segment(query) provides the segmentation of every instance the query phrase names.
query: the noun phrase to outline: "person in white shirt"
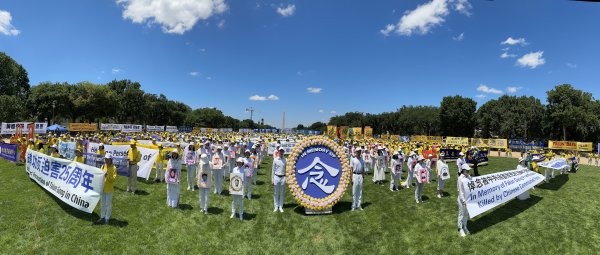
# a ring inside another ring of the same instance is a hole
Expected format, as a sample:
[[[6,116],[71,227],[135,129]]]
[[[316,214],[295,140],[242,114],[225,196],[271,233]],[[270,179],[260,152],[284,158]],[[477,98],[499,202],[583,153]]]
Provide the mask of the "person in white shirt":
[[[464,156],[465,156],[463,152],[460,152],[459,155],[459,157],[456,162],[458,171],[458,176],[462,175],[461,174],[461,170],[463,165],[467,164],[465,159]]]
[[[165,181],[167,184],[167,206],[174,208],[178,208],[180,191],[181,169],[182,161],[179,157],[178,151],[173,151],[167,165],[167,169],[165,175]]]
[[[438,161],[437,159],[436,168],[437,180],[438,184],[437,188],[438,198],[442,198],[444,196],[443,192],[445,181],[450,178],[449,168],[445,160],[445,153],[440,153]]]
[[[461,165],[461,174],[458,179],[457,184],[458,194],[457,198],[458,210],[458,230],[461,237],[465,237],[469,232],[467,228],[467,224],[469,216],[466,205],[467,201],[466,190],[466,186],[465,182],[469,182],[471,178],[469,174],[470,167],[466,164]]]
[[[417,163],[414,168],[413,172],[417,182],[415,190],[415,199],[417,204],[422,202],[422,196],[424,185],[425,183],[429,182],[429,172],[428,168],[425,164],[425,160],[423,156],[421,154],[417,159]]]
[[[211,174],[210,164],[208,160],[208,155],[202,154],[200,157],[199,162],[198,177],[197,175],[198,181],[199,193],[200,207],[200,211],[207,214],[209,194],[212,183],[211,182],[211,178],[210,174]],[[207,187],[201,187],[200,184],[205,183]]]
[[[411,151],[408,156],[407,163],[408,168],[408,172],[407,177],[405,183],[405,188],[410,188],[412,185],[414,173],[414,166],[416,165],[416,161],[415,156],[416,158],[416,153],[413,151]]]
[[[187,176],[187,190],[191,190],[194,191],[195,189],[195,175],[196,165],[198,160],[196,152],[194,148],[194,144],[192,141],[188,147],[185,153],[185,160]]]
[[[431,181],[433,181],[433,169],[434,171],[436,161],[433,160],[433,156],[432,154],[428,154],[428,157],[425,163],[429,171],[430,182]]]
[[[521,157],[523,158],[519,158],[519,163],[516,170],[526,171],[530,171],[527,165],[525,158]],[[524,191],[524,192],[517,196],[517,199],[521,200],[525,200],[529,198],[530,198],[530,196],[528,190]]]
[[[222,149],[219,145],[216,152],[213,155],[211,159],[212,165],[212,170],[214,186],[214,194],[220,195],[222,193],[223,179],[224,156],[222,152]]]
[[[391,175],[390,190],[393,191],[398,191],[399,185],[399,184],[403,170],[403,166],[404,164],[403,159],[399,153],[395,152],[392,157],[391,171]]]
[[[283,214],[283,206],[285,185],[286,165],[286,160],[284,156],[285,152],[285,149],[281,148],[279,150],[279,157],[274,158],[272,165],[272,184],[274,188],[274,213],[278,210]]]
[[[369,150],[364,148],[364,146],[361,146],[361,149],[362,153],[361,153],[363,161],[365,162],[365,174],[369,174],[368,173],[372,167],[371,160],[371,154]]]
[[[230,217],[231,218],[235,217],[236,210],[236,206],[238,207],[239,211],[239,220],[242,221],[243,219],[243,196],[241,195],[231,195],[232,199],[232,213]],[[237,166],[233,169],[231,173],[242,173],[244,177],[243,179],[243,183],[246,183],[246,176],[244,168],[245,160],[245,159],[241,157],[236,160],[236,162]]]
[[[352,157],[350,161],[350,168],[352,169],[353,175],[352,202],[352,212],[356,209],[363,210],[361,205],[362,203],[363,178],[364,176],[364,161],[361,156],[361,149],[357,149],[355,152],[355,157]]]
[[[377,184],[383,185],[383,182],[385,178],[385,161],[383,149],[380,145],[377,149],[377,151],[377,156],[375,160],[375,168],[373,177],[373,181],[376,185]]]
[[[243,167],[245,172],[246,181],[244,181],[245,191],[246,189],[247,198],[250,200],[252,196],[252,178],[254,171],[254,160],[249,156],[251,155],[250,150],[245,150],[244,155],[245,156],[244,161]]]

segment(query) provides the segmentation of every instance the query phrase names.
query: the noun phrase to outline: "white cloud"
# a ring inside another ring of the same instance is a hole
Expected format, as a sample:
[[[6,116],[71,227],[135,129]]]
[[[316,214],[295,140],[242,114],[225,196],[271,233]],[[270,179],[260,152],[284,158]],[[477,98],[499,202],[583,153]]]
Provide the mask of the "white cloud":
[[[507,87],[506,90],[508,93],[515,93],[519,90],[523,89],[523,87]]]
[[[477,94],[479,95],[474,96],[479,99],[483,99],[487,97],[486,95],[482,94]]]
[[[330,111],[331,114],[336,114],[338,113],[334,110]]]
[[[392,32],[395,30],[396,26],[393,24],[389,24],[384,28],[379,31],[379,32],[385,36],[389,36],[391,32]]]
[[[319,109],[318,111],[319,113],[323,113],[325,111],[323,109]]]
[[[477,89],[477,91],[485,93],[496,94],[501,94],[504,93],[500,90],[493,88],[487,86],[482,84]]]
[[[117,68],[112,68],[112,70],[111,70],[113,74],[117,74],[122,72],[124,70]]]
[[[20,30],[16,29],[11,23],[12,19],[11,13],[7,11],[1,10],[0,11],[0,33],[1,33],[8,36],[16,36],[20,34]]]
[[[310,87],[308,89],[307,87],[307,91],[310,93],[315,94],[321,93],[322,89],[323,88],[318,88]]]
[[[200,20],[205,20],[214,15],[222,13],[226,11],[228,7],[224,0],[116,0],[117,4],[121,5],[124,9],[122,15],[124,19],[130,19],[134,23],[144,23],[151,24],[156,23],[160,25],[165,33],[182,34],[191,29]]]
[[[543,51],[538,51],[536,52],[532,52],[524,55],[520,58],[518,59],[516,64],[522,67],[528,67],[532,69],[533,69],[541,65],[545,64],[545,60],[543,57]]]
[[[464,38],[464,33],[461,33],[461,34],[455,37],[453,37],[453,40],[458,41],[462,41]]]
[[[513,58],[517,56],[514,54],[510,54],[506,52],[504,52],[499,56],[502,58]]]
[[[200,73],[196,71],[193,71],[188,73],[190,76],[196,76],[200,75]]]
[[[225,20],[221,20],[217,25],[218,28],[224,28],[225,26]]]
[[[505,40],[506,41],[501,42],[502,45],[519,45],[523,46],[527,44],[525,38],[521,38],[515,39],[511,37],[510,37]]]
[[[274,101],[279,100],[279,97],[275,95],[272,94],[267,97],[258,95],[254,95],[249,97],[249,100],[254,101],[265,101],[269,100],[270,101]]]
[[[414,33],[427,34],[433,26],[442,24],[450,13],[449,5],[452,5],[453,9],[465,15],[470,15],[471,4],[466,0],[431,0],[430,2],[420,5],[414,10],[405,12],[396,27],[399,34],[409,36]]]
[[[295,6],[294,4],[291,4],[286,7],[279,7],[276,9],[277,13],[284,17],[288,17],[293,15],[295,12],[296,7]]]
[[[571,68],[577,68],[577,65],[572,63],[566,63],[567,66]]]

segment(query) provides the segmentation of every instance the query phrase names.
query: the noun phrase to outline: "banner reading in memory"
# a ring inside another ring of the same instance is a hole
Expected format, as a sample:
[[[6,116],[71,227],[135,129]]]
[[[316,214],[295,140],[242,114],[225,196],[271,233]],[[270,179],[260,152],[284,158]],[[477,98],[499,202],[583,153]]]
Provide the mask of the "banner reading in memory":
[[[136,146],[140,152],[141,156],[141,161],[138,163],[139,169],[137,173],[138,177],[148,179],[154,163],[158,155],[158,149],[151,149],[143,147],[140,145]],[[118,158],[127,158],[130,147],[129,145],[105,145],[105,151],[112,153],[112,156]],[[99,143],[90,143],[88,146],[88,153],[97,154]]]
[[[101,169],[72,161],[68,160],[51,157],[33,150],[27,150],[26,157],[26,171],[30,178],[34,180],[41,186],[58,198],[69,205],[77,209],[88,213],[92,213],[100,198],[100,195],[103,190],[104,182],[104,173]]]

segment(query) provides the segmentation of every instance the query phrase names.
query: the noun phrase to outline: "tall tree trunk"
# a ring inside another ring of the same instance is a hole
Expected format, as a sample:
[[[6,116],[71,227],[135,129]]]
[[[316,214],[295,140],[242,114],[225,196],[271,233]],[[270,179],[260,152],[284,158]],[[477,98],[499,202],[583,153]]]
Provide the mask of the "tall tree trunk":
[[[563,141],[566,141],[566,125],[563,125]]]

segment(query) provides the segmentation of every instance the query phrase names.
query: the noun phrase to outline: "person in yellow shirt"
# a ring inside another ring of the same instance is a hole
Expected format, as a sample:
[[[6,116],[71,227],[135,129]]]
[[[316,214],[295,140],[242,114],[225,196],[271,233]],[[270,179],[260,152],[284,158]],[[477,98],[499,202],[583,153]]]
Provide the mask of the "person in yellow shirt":
[[[117,176],[116,166],[112,163],[112,157],[110,153],[107,153],[104,158],[105,164],[100,168],[105,172],[104,181],[104,186],[103,191],[101,195],[100,218],[96,223],[100,223],[104,220],[104,224],[108,224],[110,218],[112,207],[112,197],[114,190],[114,183]]]
[[[156,172],[155,182],[163,182],[164,180],[165,173],[164,172],[164,162],[166,157],[165,156],[166,151],[163,148],[163,147],[162,143],[158,143],[158,151],[159,149],[158,155],[155,162]]]
[[[38,143],[37,146],[37,150],[39,153],[46,154],[46,152],[44,148],[44,144],[42,143]]]
[[[76,149],[75,152],[75,156],[74,161],[82,164],[85,164],[85,158],[83,156],[82,150],[80,149]]]
[[[50,155],[51,157],[60,158],[60,156],[58,152],[57,145],[55,144],[50,147],[51,149],[50,148],[51,153]]]
[[[35,143],[33,138],[30,138],[29,140],[29,144],[27,149],[35,150],[36,146],[35,148]]]
[[[137,164],[141,161],[141,154],[139,150],[137,149],[135,140],[130,141],[130,147],[131,147],[128,152],[129,168],[129,172],[127,192],[131,192],[135,194],[137,190],[137,173],[139,168]]]

